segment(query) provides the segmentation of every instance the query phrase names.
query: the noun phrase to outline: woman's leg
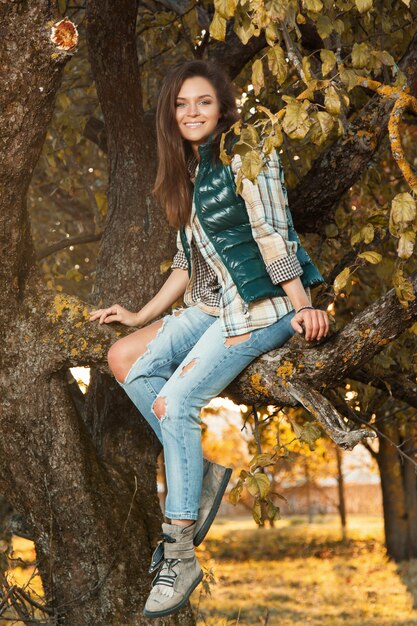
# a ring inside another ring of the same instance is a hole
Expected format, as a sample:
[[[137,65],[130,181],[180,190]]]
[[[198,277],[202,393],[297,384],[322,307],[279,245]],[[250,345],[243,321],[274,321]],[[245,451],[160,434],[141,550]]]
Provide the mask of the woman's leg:
[[[159,389],[158,395],[152,406],[155,418],[159,420],[163,440],[168,492],[166,501],[165,516],[173,520],[197,520],[200,500],[203,468],[201,443],[200,410],[214,397],[220,393],[258,356],[282,345],[296,333],[289,322],[296,311],[291,312],[270,326],[256,330],[239,337],[224,339],[218,318],[208,327],[163,387]]]
[[[145,343],[139,335],[136,339],[135,332],[112,345],[113,355],[109,350],[109,362],[113,363],[113,371],[116,371],[118,358],[125,358],[126,354],[135,354],[134,349],[139,350],[139,355],[133,362],[123,381],[116,379],[154,431],[162,445],[163,443],[160,423],[151,408],[159,392],[175,370],[205,331],[218,318],[207,314],[197,307],[193,306],[175,312],[162,318],[161,323],[154,327],[154,332],[150,334],[151,328],[156,322],[136,332],[147,332]],[[131,338],[130,345],[125,344]]]

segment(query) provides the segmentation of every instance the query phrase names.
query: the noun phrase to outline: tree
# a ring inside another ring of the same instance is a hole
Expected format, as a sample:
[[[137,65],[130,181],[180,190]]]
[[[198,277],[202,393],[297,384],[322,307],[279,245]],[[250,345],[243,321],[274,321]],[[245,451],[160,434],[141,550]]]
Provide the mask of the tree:
[[[350,429],[358,425],[349,412],[342,412],[330,394],[348,378],[371,375],[375,357],[396,339],[408,354],[403,334],[415,322],[417,306],[414,294],[417,277],[410,252],[415,224],[413,181],[397,141],[394,152],[408,183],[398,178],[390,221],[384,206],[393,189],[375,189],[377,158],[381,159],[380,177],[395,166],[385,142],[389,114],[395,103],[395,121],[415,97],[416,55],[412,13],[406,4],[393,16],[388,1],[375,13],[370,2],[327,6],[307,0],[300,12],[290,3],[249,3],[249,17],[244,3],[227,5],[197,4],[164,0],[162,5],[149,0],[141,4],[138,21],[138,2],[91,0],[87,3],[86,40],[103,119],[89,118],[83,133],[108,152],[108,207],[101,237],[92,301],[95,307],[115,300],[136,310],[156,292],[163,278],[154,270],[173,256],[175,239],[150,194],[155,171],[154,108],[158,82],[168,63],[195,55],[220,60],[244,92],[251,79],[254,88],[243,106],[249,135],[265,126],[262,137],[271,144],[282,139],[289,185],[301,179],[288,193],[297,229],[319,237],[320,259],[329,286],[316,301],[337,308],[337,329],[323,344],[307,346],[301,336],[253,363],[226,392],[246,404],[304,405],[340,446],[351,447],[371,434],[369,428]],[[139,622],[150,580],[144,573],[162,521],[155,489],[155,462],[160,446],[106,369],[107,349],[125,329],[89,326],[86,300],[46,284],[36,258],[26,203],[27,190],[50,122],[64,67],[75,49],[77,34],[71,19],[60,20],[53,2],[23,0],[1,5],[3,59],[0,163],[0,239],[2,252],[0,317],[1,393],[0,491],[25,522],[27,532],[35,541],[49,615],[71,625]],[[93,373],[85,407],[71,382],[67,368],[77,365],[91,365]],[[411,365],[392,387],[400,398],[415,394]],[[381,27],[385,33],[380,49],[366,48],[355,38],[365,30],[370,41],[381,41]],[[258,55],[267,53],[271,74],[262,80]],[[344,195],[352,187],[359,198],[359,210],[354,212]],[[393,85],[390,91],[360,77],[371,74]],[[261,91],[267,118],[251,111]],[[188,607],[171,621],[192,624],[193,618]],[[384,269],[375,288],[371,284],[374,260]],[[58,4],[71,17],[82,18],[84,9]],[[57,199],[67,204],[72,195],[63,187]],[[303,148],[302,168],[296,165],[294,149]],[[388,232],[400,242],[397,259]],[[80,197],[78,210],[87,202],[92,211],[93,198]],[[395,277],[393,290],[386,274],[393,265]],[[256,150],[251,147],[247,160],[256,163]],[[93,200],[105,213],[102,195]],[[397,82],[392,80],[388,67],[397,71]],[[407,80],[407,97],[400,91]],[[351,54],[353,68],[345,67]],[[373,60],[365,68],[363,58]]]

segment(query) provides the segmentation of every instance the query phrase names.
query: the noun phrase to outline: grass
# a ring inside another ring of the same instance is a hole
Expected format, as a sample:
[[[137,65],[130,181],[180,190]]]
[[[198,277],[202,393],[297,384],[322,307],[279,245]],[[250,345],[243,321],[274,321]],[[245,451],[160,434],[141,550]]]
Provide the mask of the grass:
[[[306,518],[298,516],[279,520],[274,528],[258,529],[251,518],[217,518],[205,540],[197,550],[199,561],[206,572],[212,571],[216,582],[208,584],[212,596],[204,592],[209,574],[192,595],[191,601],[196,613],[198,626],[417,626],[417,611],[413,606],[413,593],[417,604],[417,560],[397,565],[386,558],[383,542],[383,525],[381,517],[349,516],[348,541],[341,541],[338,518],[334,516],[315,517],[314,523],[308,524]],[[41,584],[34,567],[21,568],[18,559],[8,574],[10,584],[26,584],[30,576],[34,576],[30,582],[31,592],[42,596]],[[33,543],[15,536],[13,541],[14,557],[29,562],[34,560]],[[12,623],[0,618],[0,626]]]
[[[319,517],[310,525],[300,516],[277,521],[275,528],[258,529],[251,518],[237,520],[217,518],[203,544],[198,550],[199,561],[205,570],[212,570],[217,583],[211,585],[211,596],[205,593],[202,586],[197,588],[191,599],[199,626],[265,625],[272,626],[417,626],[417,612],[413,607],[413,590],[417,594],[417,561],[397,565],[387,559],[384,548],[382,519],[376,517],[352,516],[349,521],[347,541],[341,542],[337,516]]]

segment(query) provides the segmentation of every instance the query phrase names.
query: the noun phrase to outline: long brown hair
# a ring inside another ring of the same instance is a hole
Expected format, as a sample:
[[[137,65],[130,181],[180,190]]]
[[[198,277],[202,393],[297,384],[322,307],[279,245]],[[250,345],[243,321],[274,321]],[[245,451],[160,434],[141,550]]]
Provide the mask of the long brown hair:
[[[186,224],[191,214],[192,196],[192,186],[188,169],[188,165],[194,156],[190,143],[181,136],[176,119],[176,99],[183,83],[186,79],[197,76],[207,79],[212,85],[216,93],[220,107],[220,115],[218,123],[213,133],[212,148],[213,161],[219,159],[221,134],[229,129],[240,117],[236,104],[237,90],[224,71],[212,62],[203,60],[192,60],[175,65],[169,72],[164,79],[158,100],[156,116],[158,163],[156,179],[152,192],[157,201],[165,210],[169,224],[177,229]]]

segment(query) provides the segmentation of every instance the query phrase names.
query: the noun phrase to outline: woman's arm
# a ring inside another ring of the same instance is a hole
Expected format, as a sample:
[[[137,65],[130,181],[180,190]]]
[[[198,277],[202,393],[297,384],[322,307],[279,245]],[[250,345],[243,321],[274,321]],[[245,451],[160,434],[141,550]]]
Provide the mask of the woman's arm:
[[[188,271],[180,268],[174,268],[170,275],[156,295],[136,314],[136,326],[142,326],[148,323],[165,311],[184,294],[188,281]]]
[[[291,320],[291,324],[296,331],[301,334],[305,331],[305,340],[319,340],[328,333],[329,327],[329,320],[326,311],[319,309],[304,309],[293,316]],[[286,294],[289,298],[295,310],[306,305],[311,307],[311,303],[299,277],[281,282],[280,285],[284,290]]]
[[[188,263],[183,249],[178,230],[177,237],[177,252],[174,257],[171,268],[171,274],[157,293],[139,312],[135,313],[127,310],[119,304],[115,304],[105,309],[99,309],[90,312],[90,322],[99,319],[99,324],[117,321],[128,326],[136,326],[140,327],[146,325],[164,312],[184,294],[189,279],[188,274]]]

